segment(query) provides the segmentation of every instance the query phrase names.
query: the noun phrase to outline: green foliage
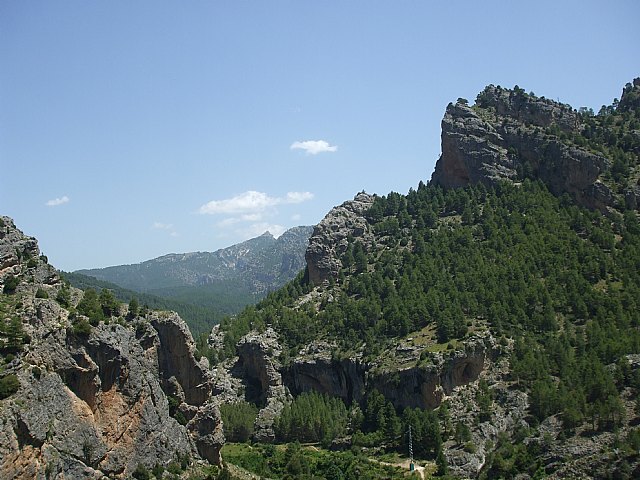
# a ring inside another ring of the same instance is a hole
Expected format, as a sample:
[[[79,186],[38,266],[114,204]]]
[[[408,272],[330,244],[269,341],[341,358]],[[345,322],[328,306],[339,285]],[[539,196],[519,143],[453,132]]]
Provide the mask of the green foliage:
[[[136,468],[132,473],[132,477],[137,480],[150,480],[151,478],[151,473],[147,468],[147,467],[142,464],[138,464]]]
[[[13,294],[15,291],[20,282],[20,279],[16,276],[10,274],[5,280],[3,288],[3,293],[6,294]]]
[[[406,472],[398,468],[383,465],[379,463],[370,461],[366,456],[357,450],[342,452],[334,452],[303,447],[297,442],[287,444],[283,449],[272,445],[226,444],[222,450],[222,454],[226,461],[239,466],[263,478],[324,478],[328,480],[371,480],[383,478],[393,480],[404,478]]]
[[[38,288],[35,296],[37,298],[44,299],[48,299],[49,297],[47,291],[42,288]]]
[[[104,313],[100,303],[98,295],[96,291],[90,288],[84,291],[83,297],[76,307],[78,313],[89,318],[90,325],[96,326],[100,321],[104,320]]]
[[[68,308],[71,303],[71,293],[70,289],[66,283],[58,290],[55,300],[63,307]]]
[[[225,438],[229,441],[234,442],[245,442],[249,440],[254,430],[254,423],[259,409],[254,405],[244,402],[240,402],[232,404],[221,404],[220,411],[224,427]]]
[[[218,358],[217,351],[209,346],[208,341],[209,334],[207,332],[203,332],[195,338],[196,348],[195,356],[198,361],[202,357],[206,357],[209,361],[211,365],[217,363]]]
[[[224,312],[210,306],[188,303],[190,299],[182,300],[165,298],[147,293],[135,292],[118,286],[112,283],[98,280],[92,277],[76,273],[65,273],[63,277],[75,287],[84,290],[90,289],[99,290],[109,289],[119,302],[129,302],[134,298],[139,306],[138,315],[144,315],[144,308],[140,307],[140,304],[146,305],[148,309],[175,311],[185,320],[195,338],[202,332],[210,332],[212,326],[216,324]],[[243,302],[242,306],[247,305]],[[129,315],[130,319],[134,317]]]
[[[14,393],[19,389],[20,385],[18,378],[14,374],[10,374],[0,378],[0,400],[4,399],[8,397]]]
[[[169,415],[176,419],[176,421],[182,425],[186,425],[188,423],[186,418],[183,413],[179,410],[180,402],[176,397],[169,395],[167,397],[169,409]]]
[[[80,336],[87,336],[91,333],[92,327],[91,323],[87,319],[83,317],[77,317],[73,319],[72,326],[72,331],[75,335]]]
[[[332,439],[338,438],[345,435],[349,421],[349,414],[345,405],[341,399],[331,398],[326,395],[313,392],[308,392],[296,397],[290,405],[286,405],[281,414],[275,421],[274,428],[277,438],[283,441],[319,442],[321,441],[330,443]]]
[[[0,352],[4,354],[16,354],[23,350],[23,346],[30,341],[23,328],[21,319],[17,316],[14,316],[10,318],[0,319]]]
[[[131,297],[131,298],[128,305],[128,312],[127,317],[128,319],[132,319],[136,317],[139,313],[140,311],[140,306],[138,301],[136,297]]]

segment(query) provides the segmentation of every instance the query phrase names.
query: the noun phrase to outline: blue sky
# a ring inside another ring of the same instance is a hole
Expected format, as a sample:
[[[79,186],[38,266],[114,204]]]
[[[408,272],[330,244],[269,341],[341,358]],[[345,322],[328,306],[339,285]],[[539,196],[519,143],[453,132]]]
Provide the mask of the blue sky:
[[[187,1],[4,1],[0,3],[0,213],[11,216],[25,233],[36,236],[52,264],[65,270],[134,263],[171,252],[212,251],[272,230],[275,235],[294,225],[315,225],[332,208],[363,190],[373,193],[402,192],[429,178],[440,151],[440,123],[447,103],[461,97],[471,100],[489,83],[510,87],[516,84],[539,95],[596,109],[618,97],[625,83],[640,75],[640,1],[548,1],[526,2],[488,1]]]

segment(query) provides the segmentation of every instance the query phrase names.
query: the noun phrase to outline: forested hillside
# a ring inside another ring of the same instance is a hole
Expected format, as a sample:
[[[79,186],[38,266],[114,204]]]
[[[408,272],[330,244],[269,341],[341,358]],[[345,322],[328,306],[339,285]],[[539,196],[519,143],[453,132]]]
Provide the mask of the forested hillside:
[[[447,110],[454,126],[455,114],[484,119],[484,130],[504,128],[493,152],[501,152],[493,166],[466,163],[467,174],[441,163],[437,181],[421,183],[405,195],[393,192],[376,198],[364,215],[367,226],[336,247],[340,270],[316,286],[304,274],[234,319],[223,320],[224,357],[234,356],[236,343],[247,331],[273,327],[286,347],[280,359],[285,365],[309,344],[321,340],[332,346],[332,359],[348,358],[361,351],[362,361],[373,362],[407,342],[423,339],[421,360],[430,352],[459,350],[467,339],[487,332],[505,348],[509,369],[502,381],[526,395],[528,406],[525,428],[512,437],[508,431],[490,450],[478,474],[481,478],[511,478],[518,473],[551,474],[564,468],[585,469],[576,456],[570,467],[551,463],[549,447],[540,442],[542,425],[560,425],[551,439],[560,448],[583,436],[595,435],[603,445],[594,468],[628,478],[640,474],[637,454],[640,432],[636,427],[640,410],[640,233],[637,196],[640,176],[640,80],[626,86],[622,99],[594,114],[590,109],[575,110],[525,93],[517,87],[512,91],[490,86],[470,109],[462,98]],[[385,409],[384,398],[376,411],[378,422],[346,420],[342,427],[327,423],[310,430],[300,420],[324,409],[311,401],[286,407],[276,425],[278,435],[291,441],[298,433],[310,440],[350,433],[354,443],[369,444],[366,437],[377,431],[389,446],[403,444],[396,438],[403,429],[395,418],[410,415],[411,410]],[[440,406],[437,433],[450,441],[448,453],[472,437],[463,432],[487,420],[500,402],[495,396],[496,386],[484,383],[475,399],[480,411],[473,425],[465,423],[457,440]],[[574,158],[593,169],[582,182],[564,183],[552,180],[550,164],[555,170],[554,176],[574,175],[566,169]],[[424,454],[439,459],[439,473],[446,473],[440,445]],[[460,188],[440,186],[455,169]],[[333,405],[331,418],[348,418],[348,412]],[[375,390],[367,392],[364,412],[376,398]],[[532,161],[532,153],[541,151],[548,156]],[[500,111],[501,101],[508,102],[509,112]],[[606,455],[607,448],[617,448],[615,455]]]

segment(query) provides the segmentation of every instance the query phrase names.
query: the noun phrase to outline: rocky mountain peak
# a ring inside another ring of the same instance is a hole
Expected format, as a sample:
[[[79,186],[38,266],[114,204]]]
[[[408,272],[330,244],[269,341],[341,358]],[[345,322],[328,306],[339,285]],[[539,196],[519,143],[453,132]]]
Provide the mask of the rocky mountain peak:
[[[446,188],[455,188],[477,183],[489,185],[501,180],[521,181],[526,175],[541,179],[555,195],[567,193],[583,206],[604,211],[615,204],[617,200],[613,192],[601,179],[602,175],[611,168],[611,162],[607,157],[571,140],[572,135],[579,136],[582,126],[579,113],[567,105],[526,93],[518,86],[512,90],[490,85],[479,94],[475,105],[470,107],[464,99],[448,105],[442,123],[442,152],[430,180]]]

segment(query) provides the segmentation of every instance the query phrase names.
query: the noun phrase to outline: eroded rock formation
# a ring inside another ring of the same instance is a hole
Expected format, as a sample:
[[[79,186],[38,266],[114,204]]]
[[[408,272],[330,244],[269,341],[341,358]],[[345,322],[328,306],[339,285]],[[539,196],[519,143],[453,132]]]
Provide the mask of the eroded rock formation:
[[[347,248],[349,237],[357,238],[366,245],[372,241],[373,235],[370,226],[362,214],[372,206],[374,200],[373,196],[362,192],[355,196],[353,200],[345,202],[341,205],[333,208],[314,229],[309,241],[305,256],[308,270],[309,280],[312,284],[317,285],[336,277],[342,265],[341,258]]]
[[[547,184],[552,193],[559,195],[567,193],[573,196],[577,202],[589,208],[604,210],[616,202],[612,191],[601,180],[602,173],[609,168],[610,160],[566,140],[562,141],[557,135],[578,133],[581,127],[579,115],[570,106],[524,93],[522,89],[509,90],[491,85],[478,95],[477,103],[470,108],[464,100],[449,104],[442,122],[442,153],[430,180],[447,188],[454,188],[476,183],[492,184],[499,180],[519,180],[527,176],[539,178]]]
[[[3,260],[0,281],[3,285],[12,276],[20,279],[15,292],[3,295],[3,303],[18,316],[28,340],[4,368],[3,375],[14,374],[20,383],[17,392],[0,402],[0,478],[15,478],[128,478],[138,465],[168,464],[178,456],[188,454],[219,464],[223,439],[219,411],[211,401],[211,379],[195,360],[193,341],[183,321],[176,314],[153,314],[149,317],[98,323],[89,333],[74,331],[68,310],[53,299],[64,286],[55,270],[40,258],[36,240],[23,235],[8,217],[2,217],[3,224],[0,228],[0,255]],[[169,414],[170,383],[182,393],[180,407],[189,421],[185,427]],[[77,303],[82,292],[71,290],[71,301]]]

